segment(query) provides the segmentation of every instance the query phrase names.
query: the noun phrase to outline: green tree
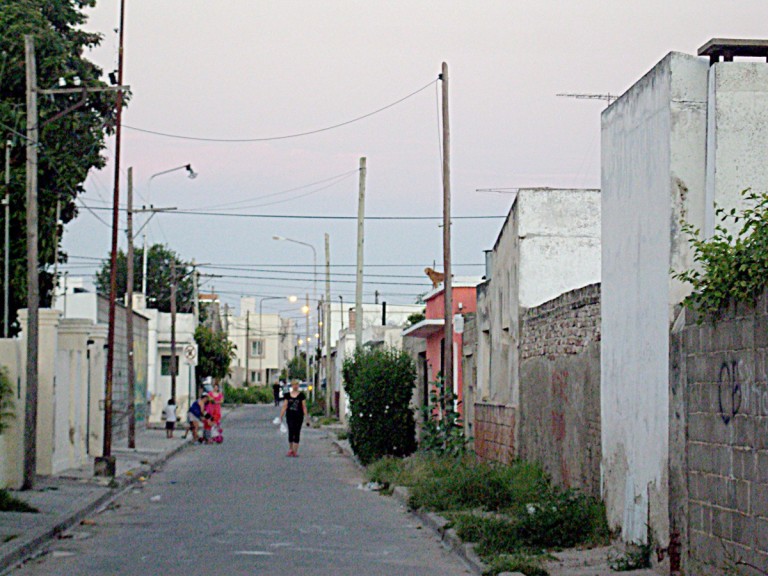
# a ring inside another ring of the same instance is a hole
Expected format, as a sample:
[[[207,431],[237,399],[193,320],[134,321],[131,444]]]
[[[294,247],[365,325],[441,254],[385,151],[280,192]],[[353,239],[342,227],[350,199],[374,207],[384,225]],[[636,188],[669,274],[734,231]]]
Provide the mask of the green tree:
[[[71,87],[76,76],[83,86],[103,86],[101,69],[83,57],[85,51],[100,44],[100,35],[85,32],[79,28],[87,19],[82,9],[95,5],[95,0],[0,0],[0,100],[0,128],[3,141],[13,140],[10,162],[10,289],[9,316],[15,324],[16,310],[26,306],[26,294],[25,146],[23,136],[25,129],[26,100],[24,34],[32,34],[35,39],[37,62],[38,85],[43,88],[54,87],[62,77]],[[57,201],[61,202],[60,224],[64,225],[77,216],[76,197],[84,192],[83,184],[90,169],[100,169],[106,164],[102,152],[105,147],[105,136],[114,132],[115,116],[115,93],[90,93],[84,105],[58,119],[52,118],[78,101],[81,95],[64,95],[38,98],[40,132],[38,173],[39,189],[39,258],[41,306],[49,306],[54,282],[52,271],[56,250],[56,238],[62,238],[55,219]],[[60,252],[60,262],[66,261],[66,255]],[[12,326],[15,333],[19,326]]]
[[[170,312],[171,280],[171,261],[176,261],[176,275],[178,279],[177,292],[177,311],[182,312],[190,312],[193,308],[193,283],[190,267],[180,259],[174,251],[160,244],[155,244],[148,249],[147,273],[147,292],[148,306],[164,312]],[[127,290],[127,255],[120,249],[117,260],[117,292],[119,296],[125,294]],[[109,294],[111,261],[107,257],[96,275],[95,282],[98,291],[103,294]],[[141,291],[143,272],[142,266],[143,249],[139,248],[134,251],[134,291]]]
[[[296,356],[295,356],[289,360],[285,368],[280,372],[280,379],[287,381],[298,380],[302,381],[306,380],[307,374],[306,356],[303,351]]]
[[[198,347],[198,362],[196,370],[196,375],[199,382],[208,377],[219,379],[227,377],[230,371],[230,364],[235,355],[235,345],[227,337],[226,333],[214,331],[206,326],[201,325],[196,328],[195,337]]]

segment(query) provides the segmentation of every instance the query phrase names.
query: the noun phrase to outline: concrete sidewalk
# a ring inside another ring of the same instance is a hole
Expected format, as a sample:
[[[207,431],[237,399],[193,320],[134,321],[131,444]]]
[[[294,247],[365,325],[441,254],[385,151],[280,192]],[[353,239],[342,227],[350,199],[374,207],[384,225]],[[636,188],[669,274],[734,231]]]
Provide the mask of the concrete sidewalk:
[[[171,457],[191,444],[191,437],[182,440],[183,430],[177,430],[171,440],[166,438],[164,429],[137,427],[136,438],[136,449],[127,449],[127,439],[121,438],[113,448],[117,469],[115,478],[96,478],[93,474],[93,458],[81,468],[66,470],[54,476],[38,478],[35,489],[30,491],[14,491],[11,495],[39,509],[39,513],[0,512],[0,575],[5,573],[26,559],[36,554],[45,544],[85,518],[98,509],[106,507],[126,489],[136,482],[142,482]],[[226,406],[223,411],[223,418],[233,409]]]

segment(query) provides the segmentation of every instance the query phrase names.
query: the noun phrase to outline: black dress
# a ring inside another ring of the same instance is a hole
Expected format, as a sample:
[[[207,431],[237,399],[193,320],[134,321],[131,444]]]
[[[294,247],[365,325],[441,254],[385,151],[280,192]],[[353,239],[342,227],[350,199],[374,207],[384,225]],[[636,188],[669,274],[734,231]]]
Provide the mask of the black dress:
[[[300,440],[300,433],[303,423],[304,416],[303,407],[303,403],[306,398],[303,392],[300,392],[295,398],[290,396],[290,391],[284,395],[284,399],[288,402],[286,417],[288,428],[289,442],[298,444]]]

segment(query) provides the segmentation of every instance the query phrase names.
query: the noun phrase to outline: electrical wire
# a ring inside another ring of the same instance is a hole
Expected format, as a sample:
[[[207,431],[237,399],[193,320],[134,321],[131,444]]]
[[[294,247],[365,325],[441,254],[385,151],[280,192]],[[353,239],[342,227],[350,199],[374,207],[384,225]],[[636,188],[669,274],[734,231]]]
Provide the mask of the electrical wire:
[[[311,135],[335,129],[354,123],[372,116],[395,106],[423,91],[439,81],[439,79],[435,79],[422,87],[392,103],[371,112],[344,122],[318,129],[303,132],[271,137],[253,138],[221,138],[197,137],[168,133],[130,126],[123,124],[122,127],[128,129],[153,135],[184,140],[225,143],[238,143],[261,142],[282,140]]]

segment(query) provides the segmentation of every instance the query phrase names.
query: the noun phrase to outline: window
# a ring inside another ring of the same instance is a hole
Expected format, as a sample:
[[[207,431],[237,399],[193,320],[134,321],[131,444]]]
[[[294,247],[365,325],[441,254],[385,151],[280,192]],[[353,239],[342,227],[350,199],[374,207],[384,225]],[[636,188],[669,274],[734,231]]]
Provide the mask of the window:
[[[250,343],[250,357],[263,357],[263,348],[264,348],[263,344],[264,340],[251,340]]]
[[[161,376],[171,376],[171,355],[161,355]],[[179,358],[177,354],[176,359],[176,363],[175,370],[177,377],[179,373]]]
[[[261,371],[254,370],[250,370],[249,382],[253,384],[261,384],[262,380],[261,375]]]

